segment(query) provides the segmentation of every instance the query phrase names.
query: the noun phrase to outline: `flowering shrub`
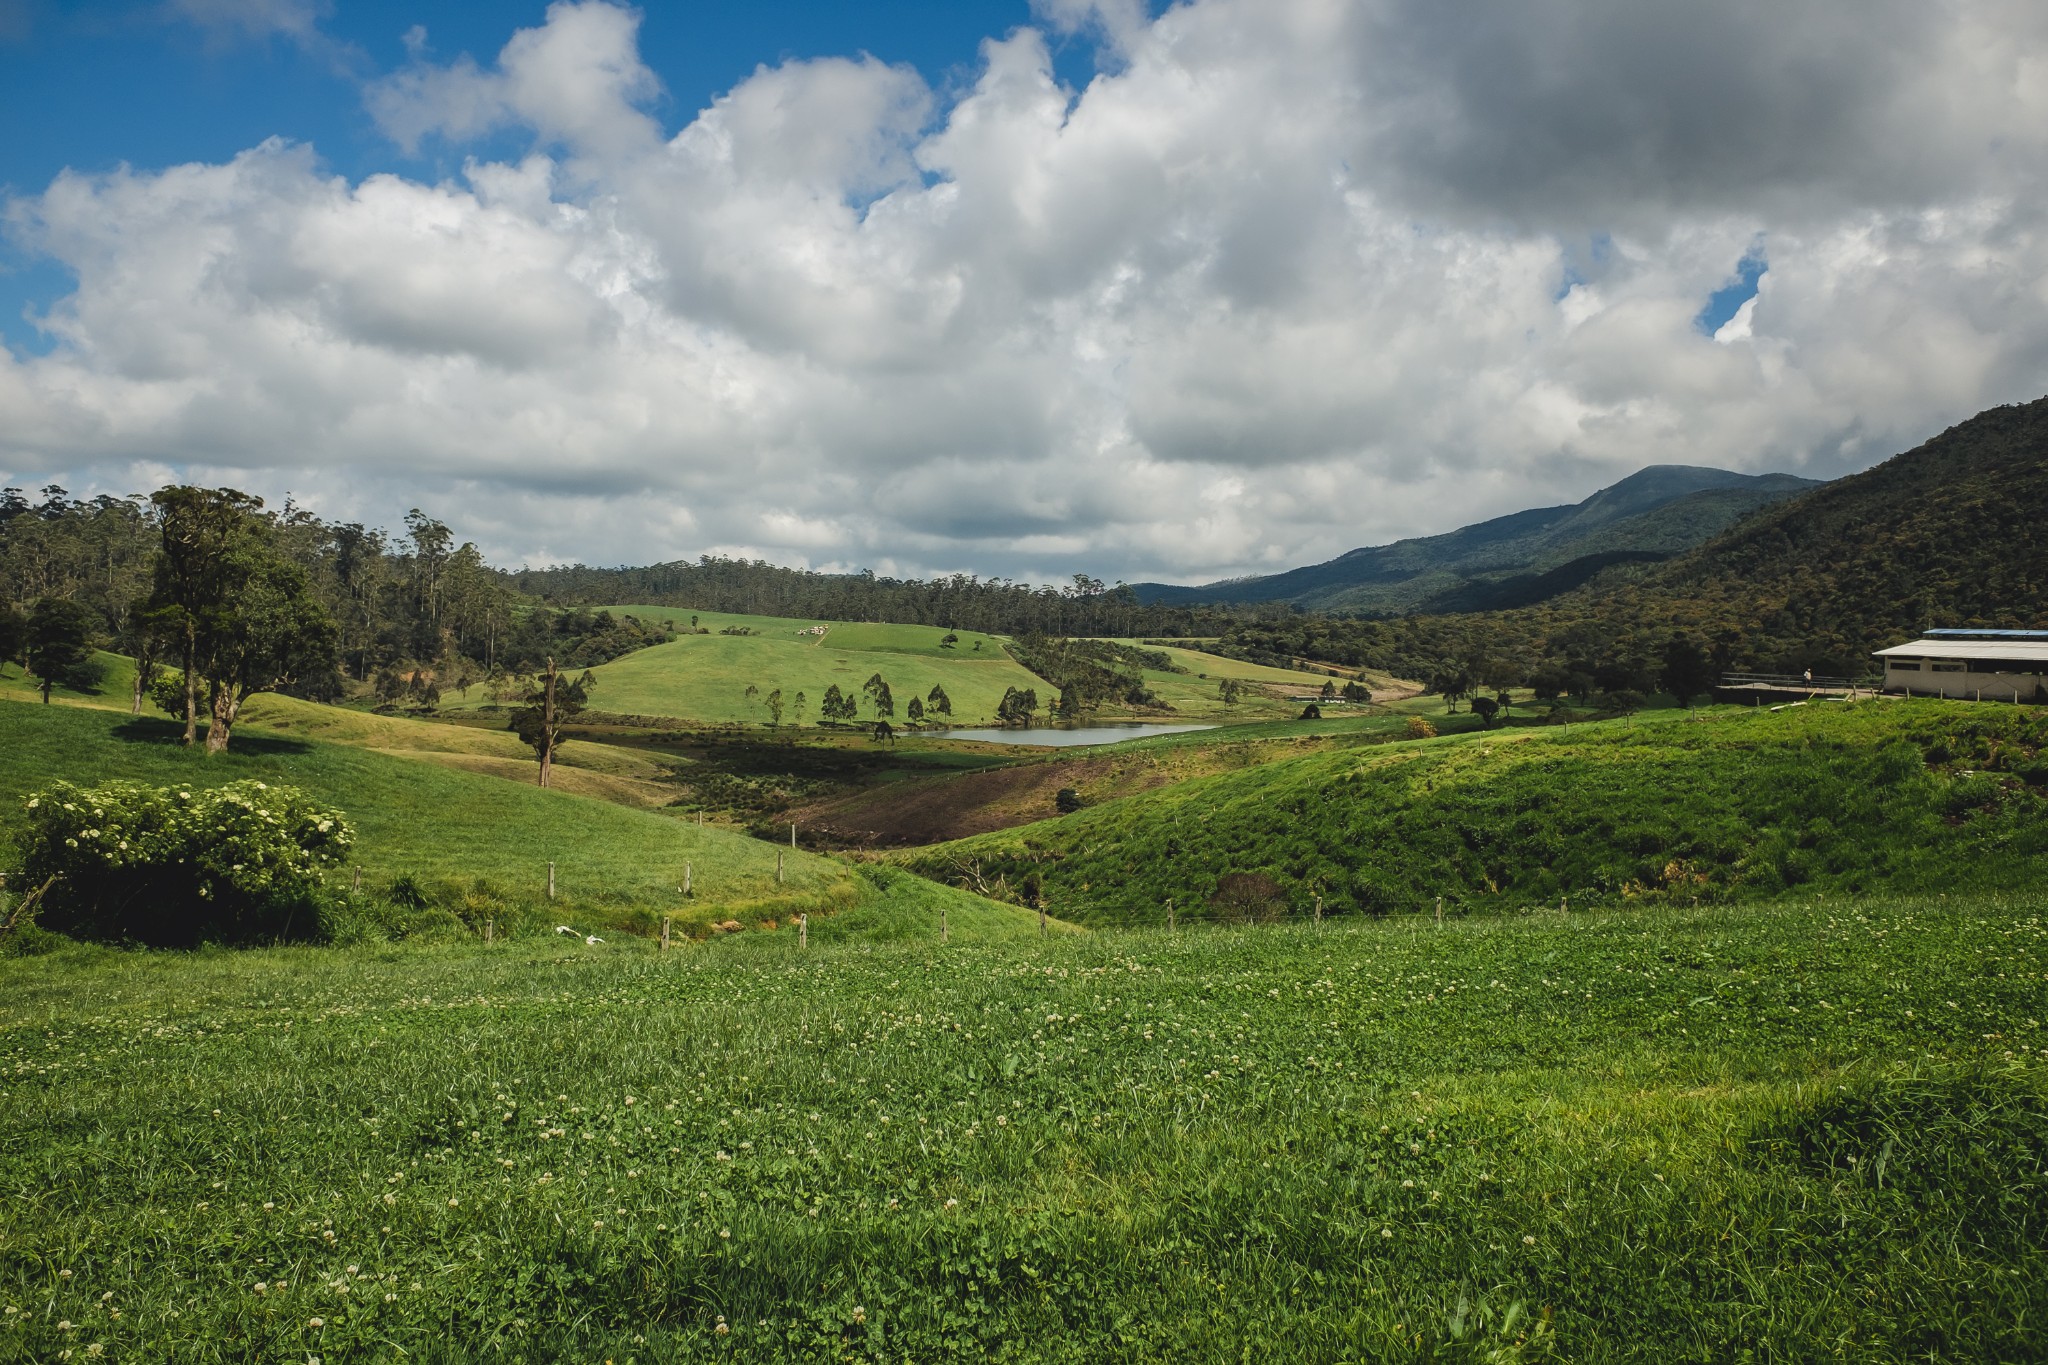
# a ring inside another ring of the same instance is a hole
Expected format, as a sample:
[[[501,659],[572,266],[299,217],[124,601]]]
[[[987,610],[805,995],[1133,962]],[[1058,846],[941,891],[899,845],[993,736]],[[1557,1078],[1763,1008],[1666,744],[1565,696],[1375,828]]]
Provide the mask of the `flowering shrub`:
[[[56,876],[40,917],[48,927],[77,937],[158,946],[189,946],[204,942],[243,943],[324,937],[319,872],[345,857],[353,838],[340,813],[318,807],[298,790],[248,779],[211,790],[117,782],[90,789],[60,782],[28,799],[23,873],[31,884]]]

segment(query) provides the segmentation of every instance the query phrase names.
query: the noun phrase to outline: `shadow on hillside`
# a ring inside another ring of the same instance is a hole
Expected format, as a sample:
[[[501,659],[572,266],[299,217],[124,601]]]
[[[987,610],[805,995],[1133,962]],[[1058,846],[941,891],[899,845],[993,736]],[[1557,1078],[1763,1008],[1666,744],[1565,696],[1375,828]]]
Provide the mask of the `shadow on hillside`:
[[[168,745],[180,745],[183,732],[182,722],[143,717],[129,720],[117,725],[111,732],[116,738],[128,743]],[[235,754],[268,756],[304,754],[311,751],[312,745],[304,741],[250,732],[238,729],[232,740],[230,752]],[[201,732],[202,738],[206,730],[202,725]]]

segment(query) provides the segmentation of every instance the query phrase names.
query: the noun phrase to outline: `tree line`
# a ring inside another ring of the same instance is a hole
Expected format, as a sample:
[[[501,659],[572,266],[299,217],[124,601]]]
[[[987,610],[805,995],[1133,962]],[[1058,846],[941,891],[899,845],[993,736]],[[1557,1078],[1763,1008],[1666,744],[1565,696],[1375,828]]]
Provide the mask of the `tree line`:
[[[239,490],[170,486],[147,496],[78,498],[52,484],[34,501],[17,488],[0,489],[0,658],[23,664],[39,682],[90,687],[96,682],[93,648],[103,646],[139,661],[133,705],[138,712],[167,667],[189,679],[188,652],[201,672],[190,684],[220,703],[223,743],[251,680],[312,699],[333,700],[367,686],[386,704],[430,704],[442,690],[536,672],[551,658],[566,668],[585,668],[670,637],[669,627],[607,612],[536,606],[445,524],[415,508],[398,536],[355,522],[329,522],[290,502],[275,510]],[[284,656],[264,654],[284,638],[298,640]],[[178,714],[198,709],[173,699]]]
[[[541,601],[562,604],[635,602],[731,613],[831,620],[878,621],[1020,636],[1106,636],[1214,634],[1234,622],[1288,616],[1294,609],[1283,605],[1221,606],[1142,605],[1131,587],[1077,574],[1060,587],[958,574],[915,580],[878,576],[870,572],[832,574],[730,558],[706,557],[636,568],[594,568],[582,565],[515,572],[508,576],[513,587]]]

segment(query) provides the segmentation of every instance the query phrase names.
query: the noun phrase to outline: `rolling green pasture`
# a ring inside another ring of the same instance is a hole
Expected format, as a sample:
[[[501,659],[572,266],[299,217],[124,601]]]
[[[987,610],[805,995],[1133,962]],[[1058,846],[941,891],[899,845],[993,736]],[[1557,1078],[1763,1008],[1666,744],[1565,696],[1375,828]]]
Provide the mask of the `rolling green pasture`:
[[[321,705],[277,694],[257,694],[244,705],[236,734],[284,735],[349,745],[523,783],[534,782],[537,770],[532,752],[510,731],[441,723],[419,717],[380,715],[350,708]],[[670,805],[680,790],[666,781],[671,766],[624,747],[570,740],[557,749],[554,785],[560,790],[645,809]],[[104,677],[91,691],[56,690],[50,703],[129,714],[134,664],[125,655],[98,654]],[[0,701],[39,702],[33,683],[16,668],[0,667]],[[155,707],[145,702],[145,718],[163,719]]]
[[[0,963],[0,1361],[684,1361],[1571,1361],[2026,1360],[2048,1356],[2048,900],[2035,893],[1494,918],[1059,936],[1011,943],[819,942],[800,955],[787,935],[746,935],[671,952],[538,941],[428,948],[129,954],[87,949]]]
[[[1084,923],[1162,924],[1170,899],[1181,916],[1204,915],[1225,874],[1259,872],[1276,880],[1297,914],[1321,897],[1328,911],[1381,913],[1430,910],[1441,896],[1448,911],[1511,911],[1559,901],[1693,903],[1811,891],[1842,892],[2041,886],[2048,849],[2048,712],[1962,703],[1873,701],[1767,712],[1733,707],[1582,725],[1482,732],[1365,747],[1332,747],[1097,805],[1068,816],[899,854],[901,862],[928,875],[1010,890],[1037,882],[1062,916]],[[1395,717],[1351,726],[1363,738]]]
[[[776,847],[735,833],[569,794],[435,766],[358,747],[266,733],[254,726],[238,732],[230,752],[212,757],[179,746],[175,722],[79,708],[0,704],[0,864],[13,863],[21,800],[56,777],[87,785],[121,777],[161,785],[188,782],[211,786],[247,778],[290,784],[343,811],[360,836],[355,857],[370,890],[381,890],[400,875],[419,879],[468,918],[496,917],[501,931],[560,919],[580,927],[649,928],[659,914],[674,913],[685,927],[732,915],[750,917],[853,904],[862,892],[846,866],[786,849],[785,884],[775,884]],[[686,903],[677,893],[686,860],[692,865],[694,899]],[[545,901],[546,865],[556,862],[559,901]]]
[[[129,657],[97,650],[94,657],[101,677],[89,688],[82,690],[58,686],[53,688],[50,704],[127,711],[132,703],[134,664]],[[42,703],[38,683],[18,664],[0,663],[0,699]]]
[[[878,671],[891,686],[899,726],[912,695],[923,699],[935,684],[943,686],[952,704],[955,724],[991,722],[1006,688],[1034,688],[1049,702],[1047,685],[1012,660],[996,638],[962,631],[956,647],[942,648],[943,628],[862,623],[830,623],[626,605],[609,609],[650,619],[675,621],[687,629],[692,614],[712,634],[679,636],[675,641],[640,650],[592,670],[598,682],[590,706],[601,712],[713,722],[767,723],[766,707],[743,694],[750,684],[764,694],[779,688],[789,705],[784,724],[795,723],[794,697],[801,690],[808,698],[803,723],[816,725],[825,690],[834,683],[859,701],[862,721],[874,718],[861,686]],[[830,624],[830,633],[822,642],[796,633],[815,624]],[[727,626],[746,626],[756,634],[730,637],[716,633]],[[472,703],[455,702],[449,709],[484,704],[480,693]]]
[[[1146,645],[1137,640],[1127,639],[1117,642],[1167,654],[1183,672],[1144,670],[1147,686],[1177,710],[1195,718],[1212,719],[1240,716],[1263,718],[1297,715],[1300,705],[1256,692],[1247,692],[1235,706],[1225,707],[1217,693],[1218,680],[1228,677],[1263,688],[1277,688],[1298,695],[1315,695],[1326,682],[1341,681],[1321,672],[1281,669],[1180,647]],[[1415,686],[1383,673],[1369,673],[1369,685],[1377,692],[1410,690]],[[1365,707],[1339,703],[1330,707],[1331,716],[1366,711]]]

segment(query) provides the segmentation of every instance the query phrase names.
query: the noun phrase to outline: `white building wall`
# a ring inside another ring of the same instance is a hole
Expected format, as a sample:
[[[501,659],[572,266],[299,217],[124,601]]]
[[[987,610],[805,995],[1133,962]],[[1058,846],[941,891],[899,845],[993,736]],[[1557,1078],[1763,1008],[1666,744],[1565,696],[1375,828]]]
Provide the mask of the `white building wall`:
[[[1885,691],[1915,695],[1938,696],[1961,699],[2028,703],[2035,700],[2039,689],[2048,686],[2048,673],[1987,673],[1971,671],[1936,671],[1931,660],[1921,660],[1919,671],[1898,668],[1898,660],[1886,658]]]

